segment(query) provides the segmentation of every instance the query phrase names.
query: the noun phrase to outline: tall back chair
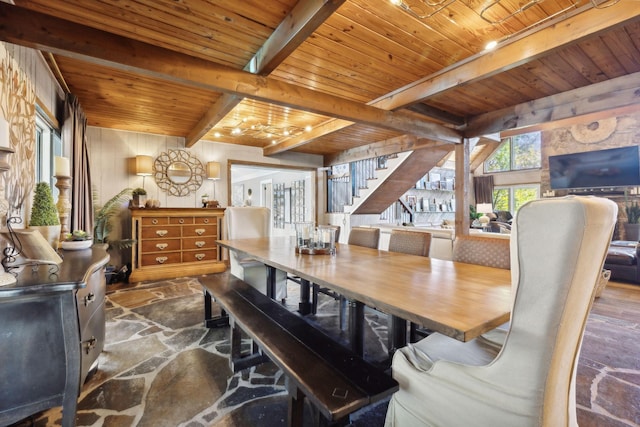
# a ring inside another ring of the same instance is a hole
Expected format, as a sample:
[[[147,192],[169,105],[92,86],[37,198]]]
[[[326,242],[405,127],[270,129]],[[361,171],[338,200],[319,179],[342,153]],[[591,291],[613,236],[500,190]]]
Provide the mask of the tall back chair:
[[[511,264],[510,257],[510,243],[509,239],[494,237],[460,236],[455,239],[453,246],[453,261],[499,268],[506,269],[510,269]]]
[[[390,236],[388,251],[428,257],[430,249],[432,233],[393,229]]]
[[[355,227],[350,230],[348,240],[348,244],[366,247],[376,249],[378,248],[380,232],[380,228],[368,227]]]
[[[265,207],[227,207],[224,216],[226,238],[231,239],[242,239],[262,237],[270,237],[271,219],[270,210]],[[265,265],[234,251],[229,251],[230,273],[248,283],[266,294],[267,274],[267,269]],[[286,273],[278,270],[276,274],[276,293],[274,298],[278,300],[285,299],[287,295],[286,282]]]
[[[517,212],[512,239],[512,278],[515,292],[510,327],[503,345],[493,345],[482,338],[463,343],[439,334],[433,334],[417,343],[403,348],[395,353],[392,365],[393,376],[400,383],[400,390],[393,395],[388,408],[386,426],[426,425],[455,427],[460,426],[576,426],[575,389],[575,375],[585,326],[617,215],[617,204],[603,198],[587,197],[567,197],[554,199],[542,199],[527,203]]]

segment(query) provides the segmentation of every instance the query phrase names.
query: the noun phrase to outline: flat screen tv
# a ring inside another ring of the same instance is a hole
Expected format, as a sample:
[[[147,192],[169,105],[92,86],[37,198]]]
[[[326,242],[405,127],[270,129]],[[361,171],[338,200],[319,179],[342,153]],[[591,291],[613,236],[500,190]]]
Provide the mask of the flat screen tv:
[[[550,184],[551,189],[574,189],[636,186],[640,186],[640,158],[638,146],[626,147],[561,155],[549,156]]]

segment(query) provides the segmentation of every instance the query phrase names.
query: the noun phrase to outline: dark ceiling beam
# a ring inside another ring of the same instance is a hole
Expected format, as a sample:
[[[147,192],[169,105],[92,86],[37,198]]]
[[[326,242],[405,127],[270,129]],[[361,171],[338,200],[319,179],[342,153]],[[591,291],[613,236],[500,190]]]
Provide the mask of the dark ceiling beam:
[[[302,87],[267,77],[263,77],[162,48],[54,17],[20,8],[0,1],[0,40],[89,62],[198,88],[232,94],[237,96],[343,119],[375,127],[407,133],[448,143],[460,143],[460,132],[430,122],[424,121],[406,113],[388,111],[357,102]]]
[[[629,107],[634,108],[640,108],[640,73],[634,73],[577,89],[535,100],[471,118],[465,131],[466,137],[471,137],[508,130],[525,128],[551,122],[556,122],[613,110]]]
[[[328,18],[345,0],[301,0],[279,25],[245,67],[244,71],[265,76],[272,72],[282,62]],[[191,147],[210,131],[220,121],[240,103],[243,99],[231,94],[223,94],[202,117],[191,132],[185,137],[185,146]]]

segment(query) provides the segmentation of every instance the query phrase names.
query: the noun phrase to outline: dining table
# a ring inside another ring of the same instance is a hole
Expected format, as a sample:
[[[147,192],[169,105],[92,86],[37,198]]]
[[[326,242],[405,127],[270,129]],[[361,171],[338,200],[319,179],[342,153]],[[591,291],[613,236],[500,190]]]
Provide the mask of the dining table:
[[[336,245],[335,254],[306,254],[297,252],[295,237],[274,236],[261,238],[222,240],[216,241],[220,246],[232,251],[237,251],[264,264],[268,270],[267,294],[273,298],[275,286],[275,271],[280,270],[301,279],[300,314],[308,314],[311,283],[328,288],[347,299],[349,303],[349,339],[353,350],[362,356],[364,348],[364,307],[371,307],[390,316],[390,352],[407,344],[407,321],[427,329],[466,342],[509,321],[511,305],[511,275],[509,270],[406,254],[340,243]]]

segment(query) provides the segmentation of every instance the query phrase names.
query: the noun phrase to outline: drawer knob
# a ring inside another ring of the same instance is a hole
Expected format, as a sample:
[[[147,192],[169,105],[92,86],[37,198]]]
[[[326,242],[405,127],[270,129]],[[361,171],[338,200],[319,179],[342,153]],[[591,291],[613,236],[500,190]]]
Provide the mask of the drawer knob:
[[[205,258],[205,254],[199,253],[200,254],[195,254],[195,258],[199,261],[203,260]]]
[[[182,218],[180,218],[178,222],[181,224],[184,224],[184,219]]]
[[[85,349],[86,354],[89,354],[92,349],[96,347],[97,343],[97,339],[93,336],[88,340],[83,342]]]
[[[196,247],[201,248],[204,246],[205,246],[206,242],[204,241],[196,241],[195,244]]]
[[[163,237],[167,235],[168,234],[168,230],[157,230],[156,233],[158,236]]]
[[[87,306],[95,301],[96,297],[94,293],[90,293],[84,297],[84,305]]]
[[[162,264],[168,260],[168,257],[164,256],[160,257],[156,257],[156,262],[160,264]]]
[[[163,250],[167,248],[168,244],[166,243],[158,243],[154,246],[160,250]]]
[[[203,221],[203,223],[208,224],[209,223],[209,219],[207,218],[206,217]]]
[[[202,229],[198,228],[200,229],[195,229],[195,233],[198,235],[202,235],[204,234],[206,230],[204,229]]]
[[[153,218],[151,222],[153,225],[157,225],[158,223],[158,219],[154,218],[154,220]]]

